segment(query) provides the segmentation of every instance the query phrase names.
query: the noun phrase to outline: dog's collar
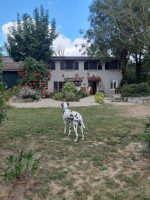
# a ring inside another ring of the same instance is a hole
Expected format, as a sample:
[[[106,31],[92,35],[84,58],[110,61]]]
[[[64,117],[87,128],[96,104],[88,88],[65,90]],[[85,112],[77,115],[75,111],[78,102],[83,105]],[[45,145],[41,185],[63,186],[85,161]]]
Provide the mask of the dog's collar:
[[[68,109],[68,107],[65,107],[64,110]]]

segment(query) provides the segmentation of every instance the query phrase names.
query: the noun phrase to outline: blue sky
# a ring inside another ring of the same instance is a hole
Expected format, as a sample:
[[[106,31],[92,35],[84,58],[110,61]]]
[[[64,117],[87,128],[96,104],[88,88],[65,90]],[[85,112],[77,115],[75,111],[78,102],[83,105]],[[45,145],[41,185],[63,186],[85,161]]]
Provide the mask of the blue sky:
[[[1,47],[6,39],[5,32],[6,34],[6,28],[8,24],[9,23],[16,20],[17,16],[17,13],[20,13],[20,15],[26,13],[32,16],[33,11],[35,7],[40,7],[40,5],[43,5],[45,9],[49,10],[50,20],[55,17],[56,21],[57,30],[60,34],[60,37],[55,42],[56,50],[58,47],[60,48],[64,48],[66,51],[66,55],[76,54],[78,55],[74,47],[75,43],[80,43],[84,40],[82,40],[83,36],[79,32],[80,29],[87,30],[89,27],[88,16],[89,18],[89,6],[92,2],[92,0],[3,0],[2,2],[1,0],[0,11],[0,45]],[[62,43],[61,47],[60,46]]]

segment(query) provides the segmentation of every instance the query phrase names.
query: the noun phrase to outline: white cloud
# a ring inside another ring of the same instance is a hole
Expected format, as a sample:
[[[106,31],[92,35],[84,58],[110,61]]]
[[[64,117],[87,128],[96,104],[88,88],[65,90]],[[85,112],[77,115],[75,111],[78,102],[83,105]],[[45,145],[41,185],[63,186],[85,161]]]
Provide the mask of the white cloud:
[[[52,1],[49,1],[48,4],[51,5],[52,5]]]
[[[3,25],[2,28],[2,32],[5,37],[6,37],[9,32],[9,28],[12,26],[17,26],[17,22],[10,22],[8,23]]]
[[[73,41],[60,34],[54,41],[53,43],[53,47],[56,54],[57,56],[59,53],[59,51],[63,51],[64,56],[80,56],[83,54],[79,51],[81,47],[81,43],[82,44],[86,42],[83,38],[78,38]]]
[[[53,42],[53,48],[57,56],[61,50],[62,53],[63,51],[63,55],[66,56],[80,56],[83,54],[78,50],[81,48],[81,44],[85,43],[86,41],[85,39],[81,38],[76,38],[76,39],[72,41],[72,40],[60,34],[59,35]],[[2,27],[2,31],[5,37],[6,40],[6,37],[9,32],[9,28],[13,25],[13,26],[17,26],[17,23],[15,22],[10,22],[8,23],[3,25]],[[58,27],[61,28],[61,26]]]

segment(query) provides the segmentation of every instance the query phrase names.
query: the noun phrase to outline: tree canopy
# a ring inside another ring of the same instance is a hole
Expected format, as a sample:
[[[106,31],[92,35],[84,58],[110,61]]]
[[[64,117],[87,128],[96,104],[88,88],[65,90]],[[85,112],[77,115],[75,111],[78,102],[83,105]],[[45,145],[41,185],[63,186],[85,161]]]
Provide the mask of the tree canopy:
[[[52,46],[53,40],[57,37],[56,28],[56,23],[55,19],[52,19],[51,23],[49,23],[49,14],[47,10],[44,10],[43,6],[41,6],[39,10],[39,8],[35,8],[33,11],[33,19],[30,15],[26,14],[23,14],[21,18],[19,14],[17,16],[17,23],[12,26],[9,28],[9,32],[7,36],[7,41],[5,44],[6,49],[9,55],[10,56],[16,61],[23,61],[25,58],[30,56],[39,61],[42,60],[46,62],[48,62],[49,59],[53,52]]]
[[[141,66],[142,60],[146,52],[148,52],[150,39],[149,29],[150,25],[150,1],[148,0],[103,0],[94,0],[90,7],[90,14],[89,18],[90,24],[90,28],[86,31],[85,36],[88,40],[91,46],[86,48],[86,52],[90,55],[97,56],[101,56],[106,59],[109,57],[118,58],[121,62],[121,66],[124,72],[126,70],[126,66],[131,55],[136,64],[136,68],[137,82],[140,82],[141,76]]]

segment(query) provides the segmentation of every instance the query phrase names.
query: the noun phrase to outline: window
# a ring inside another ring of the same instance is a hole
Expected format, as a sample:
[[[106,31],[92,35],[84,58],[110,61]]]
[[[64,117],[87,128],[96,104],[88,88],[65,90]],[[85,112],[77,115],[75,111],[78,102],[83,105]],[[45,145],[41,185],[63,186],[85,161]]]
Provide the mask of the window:
[[[63,89],[64,82],[56,82],[55,80],[54,85],[54,92],[62,92],[62,87]]]
[[[73,66],[73,61],[66,61],[65,64],[66,64],[65,69],[74,69]]]
[[[84,70],[88,70],[88,62],[84,62]]]
[[[118,85],[118,81],[116,80],[111,80],[110,83],[110,89],[114,90]]]
[[[78,62],[73,63],[75,64],[75,70],[79,70],[79,66]]]
[[[58,92],[58,82],[55,81],[54,84],[54,92]]]
[[[84,62],[84,70],[102,70],[102,66],[100,64],[98,60],[93,60],[95,61],[88,61]]]
[[[63,70],[78,70],[79,68],[79,63],[74,61],[61,61],[60,64],[60,69]]]
[[[120,69],[120,62],[115,60],[114,61],[108,62],[105,63],[105,70],[114,69]]]
[[[52,61],[50,63],[50,67],[49,65],[48,69],[55,70],[55,63],[56,62]]]
[[[91,70],[97,70],[97,61],[89,61],[89,70],[93,69]]]
[[[65,66],[65,62],[63,61],[61,62],[60,63],[60,69],[63,70],[64,70]]]

